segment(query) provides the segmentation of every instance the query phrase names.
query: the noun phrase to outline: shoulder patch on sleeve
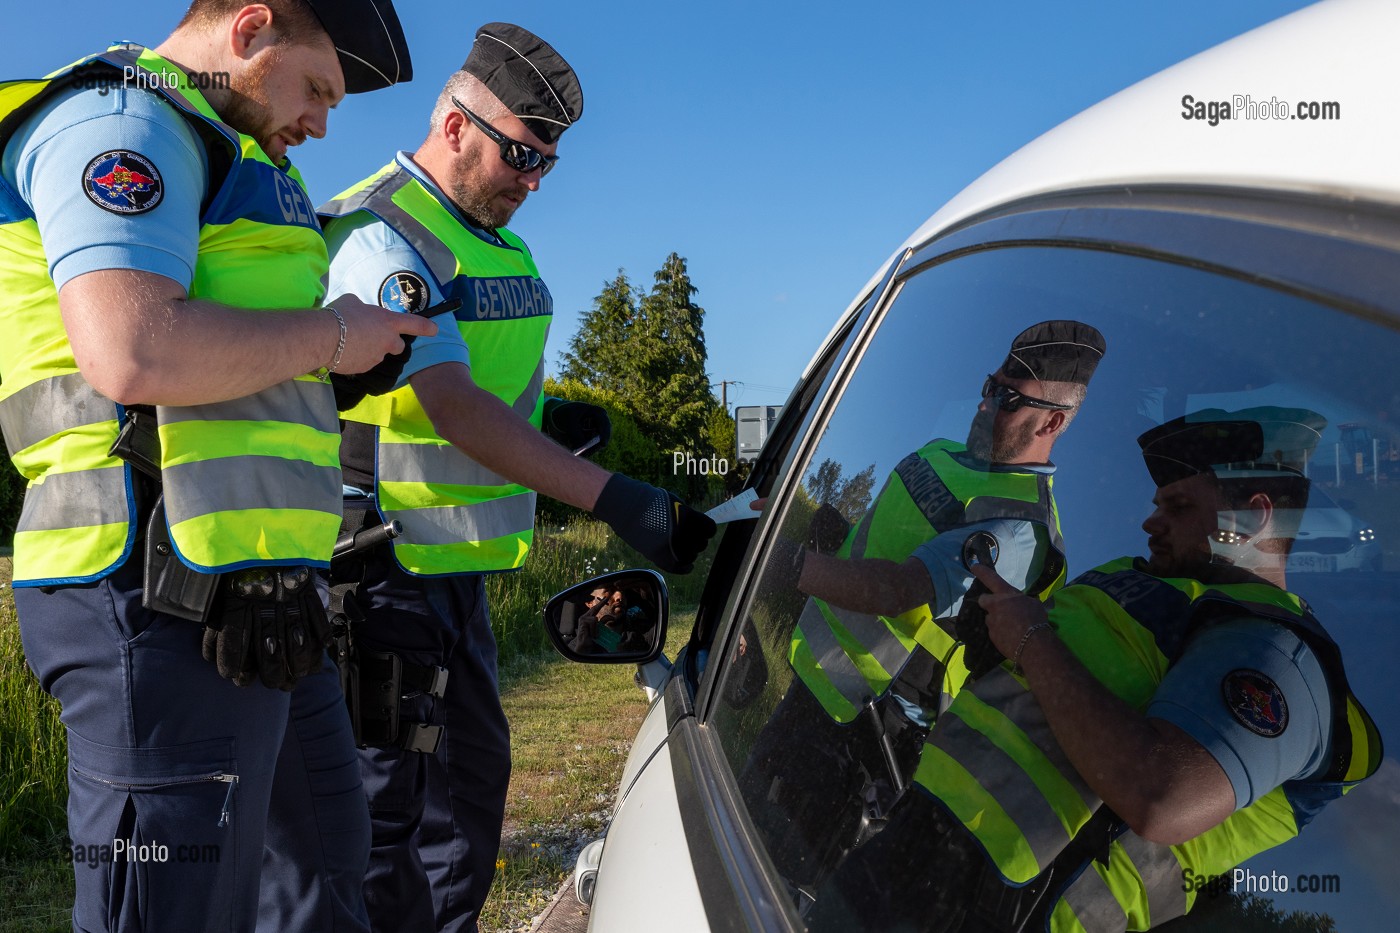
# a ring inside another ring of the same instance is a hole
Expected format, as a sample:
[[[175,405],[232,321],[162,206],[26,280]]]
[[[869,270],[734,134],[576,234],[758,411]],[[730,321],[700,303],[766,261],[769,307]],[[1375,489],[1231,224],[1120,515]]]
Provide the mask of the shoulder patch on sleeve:
[[[112,150],[97,156],[87,164],[82,177],[83,191],[94,204],[107,211],[120,214],[140,214],[152,210],[161,202],[163,195],[163,183],[159,171],[149,159],[131,150]]]
[[[1257,671],[1249,669],[1237,669],[1227,674],[1222,683],[1222,690],[1225,702],[1233,716],[1249,730],[1265,737],[1277,737],[1285,731],[1288,723],[1288,709],[1286,701],[1280,689],[1272,679]]]
[[[428,286],[421,276],[413,272],[404,270],[390,275],[381,284],[379,292],[379,305],[385,309],[412,314],[422,311],[426,307],[429,295]]]

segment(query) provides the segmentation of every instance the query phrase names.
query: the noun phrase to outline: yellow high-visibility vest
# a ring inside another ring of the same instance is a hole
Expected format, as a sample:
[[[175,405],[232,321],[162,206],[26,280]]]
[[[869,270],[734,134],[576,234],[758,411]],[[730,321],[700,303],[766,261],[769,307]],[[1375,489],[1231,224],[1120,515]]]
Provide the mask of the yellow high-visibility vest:
[[[851,531],[835,556],[852,559],[881,558],[902,563],[921,545],[946,530],[969,523],[997,519],[1022,519],[1045,527],[1051,547],[1063,554],[1064,547],[1052,493],[1052,478],[1048,473],[971,466],[959,459],[966,446],[947,440],[934,440],[901,461],[862,520]],[[944,672],[943,692],[953,694],[967,676],[960,643],[921,606],[892,618],[842,609],[815,598],[809,600],[800,616],[790,650],[790,662],[799,677],[835,722],[852,722],[868,698],[881,698],[920,645],[938,659]],[[1044,596],[1059,583],[1058,578],[1036,595]]]
[[[122,407],[94,390],[80,374],[66,336],[35,219],[20,206],[0,209],[0,361],[0,421],[13,462],[30,483],[14,544],[15,586],[80,583],[102,578],[126,560],[135,537],[131,468],[107,454],[123,419]],[[328,563],[338,528],[341,497],[338,426],[330,388],[308,376],[229,402],[189,407],[158,407],[163,483],[172,540],[181,559],[196,569],[213,572],[263,564]],[[188,295],[248,309],[312,308],[321,302],[328,261],[313,209],[296,172],[274,166],[255,141],[222,123],[186,74],[147,49],[119,45],[40,79],[0,84],[0,147],[28,114],[71,79],[111,79],[125,68],[139,69],[142,87],[158,90],[229,165],[213,177],[201,220],[197,264]]]
[[[544,349],[552,319],[552,299],[525,244],[505,228],[496,231],[503,242],[492,244],[467,228],[437,194],[395,161],[320,208],[328,226],[363,210],[401,235],[422,257],[445,299],[460,298],[463,304],[455,316],[463,339],[470,351],[472,379],[538,429],[543,416]],[[535,493],[481,466],[437,434],[410,385],[385,395],[367,398],[343,417],[376,428],[375,498],[382,516],[402,522],[403,534],[392,545],[395,558],[407,573],[428,576],[516,569],[524,563],[533,538]]]

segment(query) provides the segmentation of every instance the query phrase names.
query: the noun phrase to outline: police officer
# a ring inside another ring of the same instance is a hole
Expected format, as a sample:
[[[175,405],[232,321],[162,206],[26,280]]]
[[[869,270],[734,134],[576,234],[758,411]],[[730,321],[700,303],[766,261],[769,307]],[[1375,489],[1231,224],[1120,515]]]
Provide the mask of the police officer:
[[[793,820],[795,811],[849,814],[849,800],[869,797],[878,820],[905,783],[920,736],[967,676],[966,633],[957,630],[964,594],[973,582],[962,557],[967,543],[980,536],[993,544],[1000,569],[1020,588],[1042,596],[1061,581],[1064,549],[1052,493],[1051,450],[1079,409],[1106,345],[1097,329],[1076,321],[1045,321],[1018,333],[1003,364],[987,378],[966,445],[939,438],[901,460],[860,522],[847,531],[830,507],[813,515],[812,548],[799,552],[797,588],[811,595],[800,615],[789,655],[797,679],[753,748],[743,780],[760,783],[745,795],[771,840],[770,851],[789,880],[813,883],[860,833],[845,820]],[[780,747],[796,729],[811,738],[805,745],[828,760],[796,767]],[[886,766],[875,740],[883,734],[893,756]],[[865,789],[851,772],[853,765],[866,769]]]
[[[356,630],[362,685],[367,664],[401,671],[402,721],[367,724],[362,764],[375,833],[365,897],[375,929],[474,929],[495,868],[510,765],[508,728],[497,696],[496,647],[489,625],[482,573],[519,568],[531,548],[535,490],[593,512],[636,549],[668,571],[686,572],[715,529],[712,522],[661,490],[602,469],[570,453],[607,441],[607,418],[600,408],[543,397],[544,350],[553,304],[526,245],[504,225],[557,162],[560,136],[582,116],[583,94],[574,71],[550,45],[521,27],[494,22],[480,29],[463,67],[449,78],[432,114],[429,135],[414,153],[400,152],[387,167],[322,207],[332,256],[331,287],[412,314],[458,298],[462,307],[440,317],[437,339],[416,341],[400,389],[345,411],[345,482],[375,496],[374,520],[398,519],[405,533],[352,571],[365,620]],[[371,695],[361,704],[364,717],[385,708]]]
[[[916,777],[921,792],[908,795],[887,830],[851,856],[819,898],[811,929],[848,929],[849,919],[883,900],[870,892],[891,852],[927,863],[917,896],[895,901],[875,915],[878,928],[1089,931],[1143,930],[1188,912],[1196,893],[1183,879],[1217,876],[1296,835],[1318,809],[1376,770],[1382,752],[1375,725],[1350,691],[1338,649],[1302,599],[1286,590],[1285,561],[1308,498],[1303,466],[1326,421],[1307,410],[1264,407],[1235,412],[1207,410],[1169,421],[1137,439],[1157,489],[1147,530],[1149,558],[1115,560],[1083,575],[1055,595],[1051,609],[1024,596],[985,566],[974,572],[992,591],[982,598],[992,639],[1011,661],[961,692],[932,732]]]
[[[345,95],[385,87],[410,76],[408,51],[388,0],[270,0],[266,3],[197,0],[168,39],[156,48],[117,46],[39,80],[8,83],[0,118],[4,181],[0,186],[0,420],[13,461],[30,484],[14,545],[15,598],[28,662],[62,707],[69,745],[69,833],[74,845],[113,852],[109,865],[76,872],[75,930],[252,930],[257,918],[262,854],[298,862],[303,879],[295,914],[270,901],[263,921],[276,930],[364,927],[358,884],[368,842],[349,730],[320,641],[326,625],[308,568],[327,563],[339,521],[338,440],[331,388],[309,374],[362,372],[404,347],[400,334],[429,334],[434,328],[347,297],[321,309],[327,260],[314,212],[286,150],[326,131],[327,111]],[[199,852],[200,859],[141,859],[141,851]],[[122,423],[144,428],[117,443]]]

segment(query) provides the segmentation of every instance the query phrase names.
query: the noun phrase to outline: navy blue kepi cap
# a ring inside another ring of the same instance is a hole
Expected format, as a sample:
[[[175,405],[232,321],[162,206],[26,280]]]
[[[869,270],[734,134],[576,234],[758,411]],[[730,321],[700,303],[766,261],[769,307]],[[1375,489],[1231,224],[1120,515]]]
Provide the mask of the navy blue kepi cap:
[[[1014,340],[1000,370],[1010,378],[1072,383],[1087,386],[1106,351],[1105,341],[1101,333],[1091,325],[1071,320],[1052,320],[1038,323],[1021,332]]]
[[[1199,473],[1211,472],[1223,480],[1283,474],[1306,475],[1306,464],[1328,422],[1322,415],[1307,409],[1262,406],[1231,412],[1211,408],[1179,417],[1147,431],[1137,438],[1145,463],[1156,485],[1161,487]]]
[[[546,144],[555,142],[583,113],[583,96],[577,76],[569,64],[549,44],[522,27],[500,22],[486,24],[477,31],[475,41],[462,69],[476,77],[514,115],[523,121],[534,134]]]
[[[412,67],[408,46],[391,0],[305,0],[329,35],[338,54],[348,94],[368,92],[411,80]]]

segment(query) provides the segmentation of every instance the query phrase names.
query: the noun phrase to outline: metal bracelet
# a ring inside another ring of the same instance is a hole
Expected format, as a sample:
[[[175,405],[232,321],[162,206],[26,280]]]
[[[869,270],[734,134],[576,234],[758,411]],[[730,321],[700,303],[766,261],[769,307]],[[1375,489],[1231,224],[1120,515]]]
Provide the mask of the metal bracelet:
[[[346,343],[347,327],[345,320],[339,311],[332,306],[327,306],[327,310],[331,311],[336,317],[339,329],[338,344],[333,357],[329,364],[313,372],[313,376],[323,382],[329,382],[329,375],[335,372],[341,360]]]
[[[1037,631],[1047,629],[1054,630],[1053,624],[1047,620],[1034,624],[1024,632],[1012,659],[1014,673],[1022,674],[1021,659],[1022,655],[1030,639]]]

